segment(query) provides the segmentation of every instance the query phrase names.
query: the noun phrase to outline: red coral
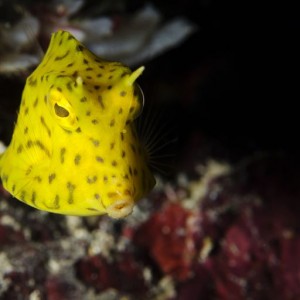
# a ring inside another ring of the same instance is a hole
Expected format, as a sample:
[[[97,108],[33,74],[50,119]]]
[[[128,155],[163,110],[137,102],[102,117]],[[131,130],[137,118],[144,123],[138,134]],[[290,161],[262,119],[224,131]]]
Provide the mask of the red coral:
[[[47,300],[51,300],[72,299],[79,299],[78,295],[76,295],[76,287],[72,285],[66,281],[62,278],[51,276],[46,280],[45,287],[45,288],[47,296]]]
[[[215,299],[213,289],[213,284],[211,275],[208,269],[205,265],[201,264],[197,264],[197,265],[193,267],[194,272],[192,278],[184,282],[180,283],[177,287],[177,291],[176,300],[196,300],[203,299],[207,300],[211,299]]]
[[[280,248],[281,252],[280,259],[280,266],[275,278],[276,280],[277,289],[281,291],[281,299],[300,299],[300,237],[295,235],[291,234],[291,236],[283,237],[280,242]]]
[[[279,210],[276,203],[258,206],[253,202],[242,204],[238,214],[232,225],[224,229],[224,237],[221,242],[219,250],[210,258],[211,266],[209,266],[215,286],[218,299],[226,300],[251,298],[254,299],[300,299],[300,259],[298,259],[300,248],[300,238],[292,235],[289,239],[285,237],[285,232],[290,232],[286,229],[295,222],[290,210]]]
[[[0,243],[1,247],[3,247],[7,245],[23,242],[25,239],[23,234],[21,231],[17,231],[13,229],[13,228],[9,226],[5,226],[0,224]]]
[[[17,299],[18,295],[22,295],[22,297],[29,299],[29,296],[33,290],[32,283],[30,283],[30,278],[31,278],[29,274],[20,272],[11,272],[5,275],[5,279],[9,281],[10,282],[9,287],[5,292],[2,299]]]
[[[138,264],[136,258],[132,255],[128,253],[124,253],[114,262],[109,262],[99,255],[94,256],[82,259],[77,263],[76,268],[78,278],[82,280],[86,284],[95,288],[97,292],[103,291],[109,288],[114,288],[120,291],[141,295],[148,290],[144,281],[142,270],[142,266]]]
[[[101,291],[107,289],[111,287],[116,287],[117,285],[116,277],[114,273],[114,269],[113,266],[100,256],[94,256],[86,258],[79,261],[76,266],[78,277],[88,285],[94,287],[97,291]]]
[[[195,217],[192,213],[183,208],[180,204],[173,203],[169,203],[160,211],[152,215],[149,220],[144,223],[138,229],[135,237],[135,241],[138,245],[143,247],[151,256],[163,272],[172,276],[180,281],[185,280],[191,276],[191,266],[196,253],[195,243],[196,233],[197,230],[191,220]]]

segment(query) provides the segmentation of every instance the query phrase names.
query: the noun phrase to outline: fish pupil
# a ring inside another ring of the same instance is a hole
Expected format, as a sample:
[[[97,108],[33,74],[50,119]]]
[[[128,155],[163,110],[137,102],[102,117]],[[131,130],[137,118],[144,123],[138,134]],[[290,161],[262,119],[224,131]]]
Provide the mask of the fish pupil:
[[[62,117],[67,117],[69,116],[69,112],[64,108],[61,106],[59,106],[56,102],[54,108],[54,109],[57,116]]]

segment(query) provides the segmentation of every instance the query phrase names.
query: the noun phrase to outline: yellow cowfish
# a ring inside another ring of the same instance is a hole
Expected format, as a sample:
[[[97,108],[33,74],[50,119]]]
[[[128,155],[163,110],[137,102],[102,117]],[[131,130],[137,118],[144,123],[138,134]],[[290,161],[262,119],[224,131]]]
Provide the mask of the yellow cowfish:
[[[41,63],[27,79],[11,143],[0,158],[0,174],[3,186],[16,198],[33,207],[55,213],[84,216],[106,214],[114,218],[123,218],[132,212],[135,202],[147,194],[154,186],[155,180],[148,166],[146,152],[138,137],[134,121],[141,113],[143,102],[141,91],[135,81],[143,73],[144,67],[139,68],[132,72],[129,68],[118,62],[110,62],[97,57],[66,31],[58,31],[52,35],[49,47]]]

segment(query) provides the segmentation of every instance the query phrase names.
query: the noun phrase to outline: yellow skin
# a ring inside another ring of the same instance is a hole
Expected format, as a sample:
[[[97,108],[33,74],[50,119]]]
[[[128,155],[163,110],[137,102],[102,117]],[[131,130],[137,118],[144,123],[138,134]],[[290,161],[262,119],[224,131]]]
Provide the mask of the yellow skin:
[[[135,202],[152,189],[155,183],[154,178],[148,167],[145,152],[137,137],[134,120],[140,113],[143,105],[141,94],[135,81],[145,67],[138,68],[134,73],[127,67],[117,62],[109,62],[99,58],[92,53],[67,32],[59,31],[53,34],[49,47],[42,62],[27,79],[15,128],[11,143],[0,159],[0,174],[3,185],[12,195],[27,204],[39,209],[55,213],[86,216],[106,213],[114,218],[122,218],[131,213]]]

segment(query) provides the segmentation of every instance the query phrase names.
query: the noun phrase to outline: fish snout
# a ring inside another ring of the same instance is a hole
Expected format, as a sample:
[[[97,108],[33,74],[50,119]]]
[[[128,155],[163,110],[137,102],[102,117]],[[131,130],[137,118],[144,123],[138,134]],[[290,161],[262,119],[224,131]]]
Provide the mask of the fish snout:
[[[134,203],[133,199],[128,197],[129,198],[119,199],[114,201],[113,203],[106,207],[107,214],[111,217],[117,219],[125,217],[132,213],[134,205]]]
[[[117,181],[119,182],[115,182],[115,185],[110,186],[109,190],[101,198],[102,205],[109,216],[116,219],[123,218],[131,214],[133,210],[135,204],[136,198],[134,193],[134,189],[132,186],[126,185],[121,181]]]

